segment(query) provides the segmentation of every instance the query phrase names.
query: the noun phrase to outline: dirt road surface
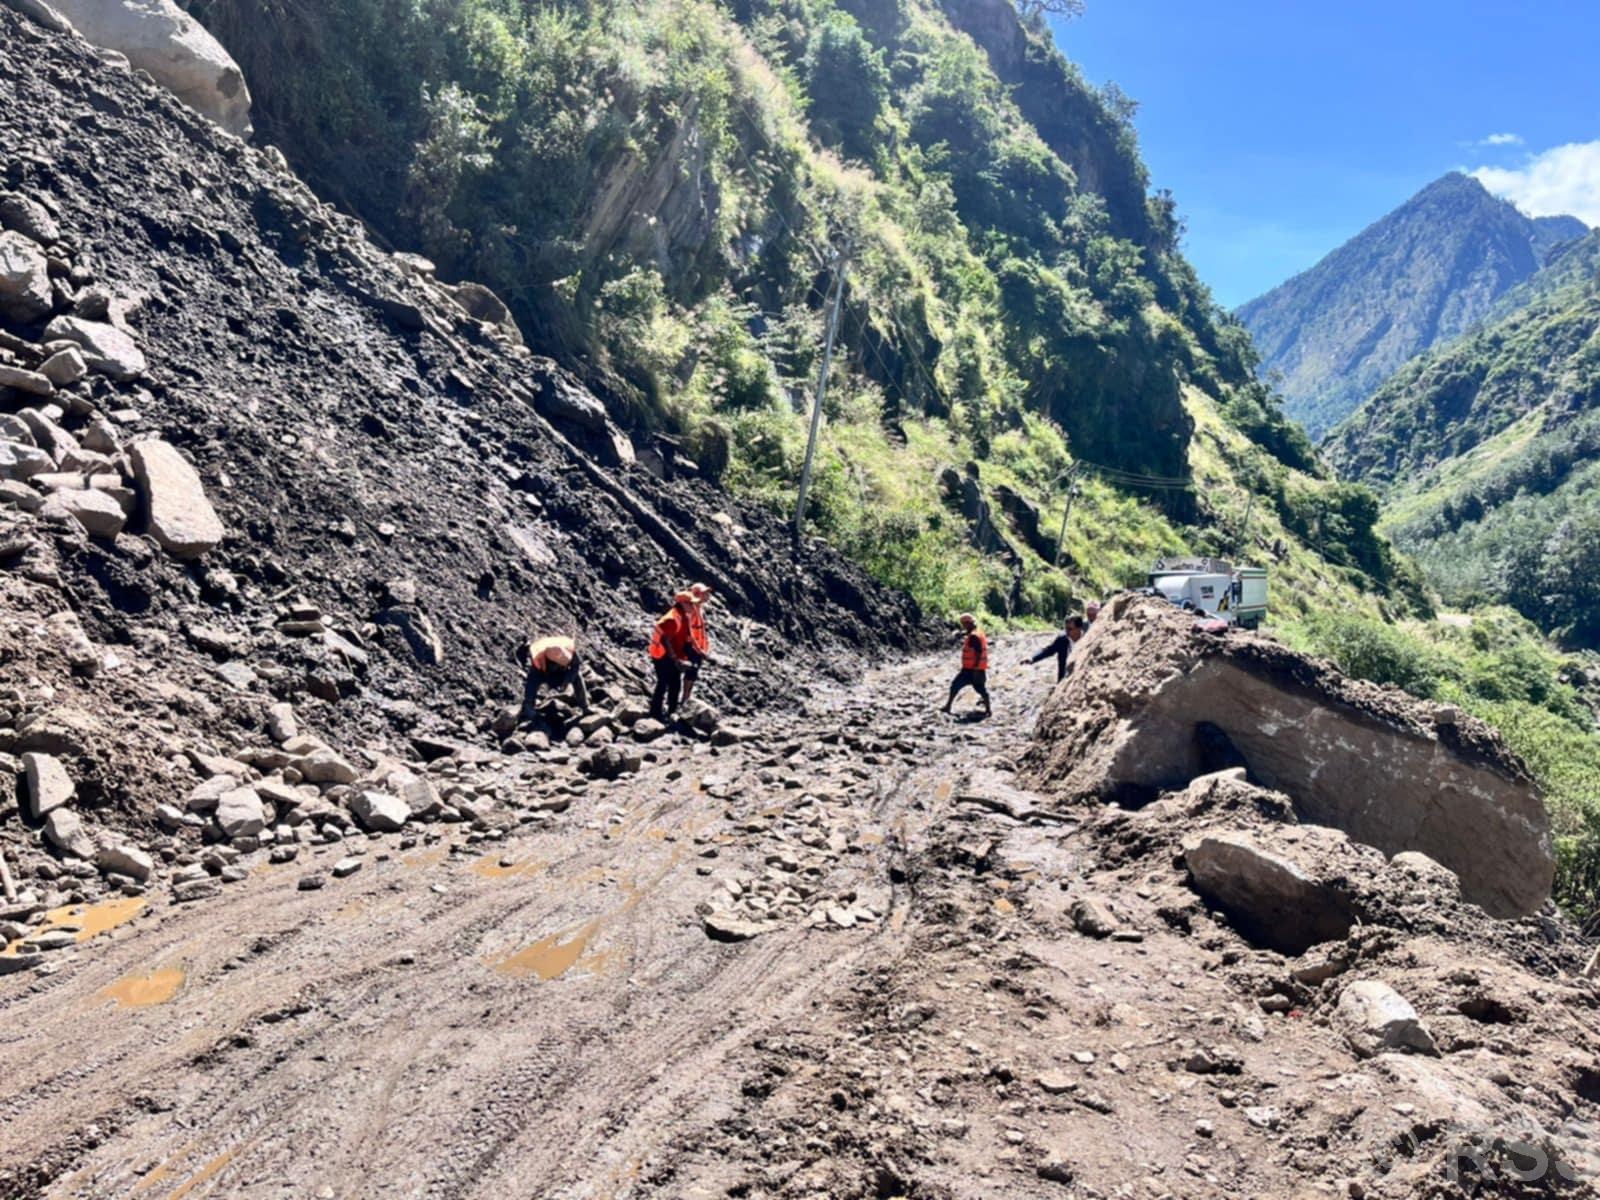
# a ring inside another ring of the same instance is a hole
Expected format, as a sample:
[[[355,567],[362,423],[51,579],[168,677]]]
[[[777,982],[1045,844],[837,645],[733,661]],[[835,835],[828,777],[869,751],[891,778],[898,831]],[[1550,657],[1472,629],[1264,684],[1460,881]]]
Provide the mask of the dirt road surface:
[[[755,722],[753,739],[736,747],[663,748],[638,776],[592,787],[544,830],[470,844],[464,827],[434,827],[416,842],[372,838],[355,874],[300,891],[300,879],[351,853],[349,842],[256,873],[209,903],[175,907],[164,897],[104,918],[124,922],[88,940],[55,976],[0,981],[0,1197],[556,1197],[1177,1195],[1290,1194],[1299,1181],[1370,1172],[1360,1127],[1399,1120],[1326,1030],[1260,1010],[1216,969],[1225,959],[1156,913],[1171,897],[1131,880],[1117,892],[1114,936],[1082,937],[1067,909],[1100,870],[1074,822],[1034,812],[1039,800],[1009,782],[1054,666],[1023,667],[1021,645],[997,652],[995,720],[937,714],[951,663],[926,658],[872,672],[855,687],[818,691],[801,716]],[[1217,1046],[1213,1071],[1181,1067],[1196,1047]]]

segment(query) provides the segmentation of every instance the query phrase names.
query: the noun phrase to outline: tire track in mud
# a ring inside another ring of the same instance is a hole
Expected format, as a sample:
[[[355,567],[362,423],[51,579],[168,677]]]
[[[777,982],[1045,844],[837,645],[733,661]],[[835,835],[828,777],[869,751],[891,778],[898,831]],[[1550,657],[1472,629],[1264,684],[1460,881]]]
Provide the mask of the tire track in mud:
[[[871,927],[821,932],[794,921],[734,947],[708,940],[698,921],[719,873],[762,865],[768,838],[740,824],[763,811],[777,822],[813,785],[844,793],[867,833],[829,869],[828,884],[881,883],[949,799],[949,783],[981,748],[1022,737],[1023,725],[958,726],[932,713],[942,696],[943,665],[922,661],[871,673],[858,687],[820,692],[799,718],[758,718],[756,739],[718,754],[688,752],[620,785],[591,789],[555,828],[440,856],[438,844],[396,852],[318,893],[295,890],[307,859],[261,873],[207,903],[159,910],[158,919],[88,947],[77,963],[28,992],[0,997],[0,1015],[19,1035],[0,1046],[0,1073],[19,1082],[0,1135],[0,1161],[33,1163],[48,1183],[0,1188],[0,1195],[141,1197],[419,1194],[440,1197],[624,1195],[691,1113],[710,1120],[737,1096],[737,1056],[770,1028],[805,1024],[837,981],[904,953],[909,884],[890,883],[891,910]],[[123,1010],[97,998],[117,979],[176,963],[187,976],[168,1003]],[[843,788],[839,766],[854,754],[840,743],[823,748],[830,775],[805,750],[842,728],[871,733],[893,750]],[[750,777],[761,768],[790,778],[731,800],[701,790],[702,777]],[[87,1145],[81,1132],[99,1124],[98,1144]],[[318,848],[321,866],[343,850]]]

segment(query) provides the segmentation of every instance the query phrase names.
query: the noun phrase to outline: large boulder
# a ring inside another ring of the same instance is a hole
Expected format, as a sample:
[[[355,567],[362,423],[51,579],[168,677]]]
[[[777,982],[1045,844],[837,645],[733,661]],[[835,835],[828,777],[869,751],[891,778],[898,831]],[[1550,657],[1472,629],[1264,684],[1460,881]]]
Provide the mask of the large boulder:
[[[1210,634],[1164,600],[1127,593],[1110,604],[1075,650],[1068,677],[1047,699],[1024,765],[1029,783],[1066,801],[1112,799],[1137,806],[1216,767],[1221,751],[1244,762],[1252,780],[1289,796],[1300,821],[1336,828],[1388,855],[1417,850],[1456,873],[1465,899],[1499,918],[1531,914],[1548,898],[1555,871],[1549,817],[1527,770],[1491,728],[1471,717],[1440,725],[1431,706],[1392,689],[1347,679],[1328,663],[1308,658],[1262,636],[1238,631]]]
[[[151,439],[134,443],[129,450],[129,456],[144,503],[150,532],[168,553],[180,559],[195,559],[205,554],[222,540],[225,530],[208,499],[197,472],[172,446],[163,441]]]
[[[252,131],[250,120],[251,98],[240,68],[211,34],[170,0],[50,0],[50,6],[67,19],[90,43],[122,53],[134,68],[145,70],[184,103],[236,136],[248,137]]]
[[[350,810],[362,828],[370,832],[396,832],[404,827],[411,814],[411,810],[407,802],[398,796],[379,791],[367,790],[354,795],[349,802]]]
[[[222,794],[218,800],[215,813],[215,820],[222,834],[229,839],[260,834],[266,825],[266,815],[260,795],[252,787],[236,787]]]
[[[68,808],[58,808],[46,817],[43,827],[44,836],[47,841],[68,856],[86,859],[92,858],[96,852],[96,845],[79,816]]]
[[[48,273],[48,264],[42,248],[24,234],[14,231],[0,232],[0,315],[16,321],[33,322],[46,316],[52,311],[52,293]]]
[[[1193,886],[1204,897],[1227,914],[1240,931],[1256,943],[1294,956],[1319,943],[1344,939],[1356,921],[1351,898],[1336,882],[1323,880],[1318,858],[1338,858],[1349,842],[1335,831],[1295,828],[1296,846],[1269,845],[1265,834],[1259,837],[1241,833],[1212,832],[1194,836],[1184,843],[1184,856]],[[1321,845],[1305,845],[1304,837]]]

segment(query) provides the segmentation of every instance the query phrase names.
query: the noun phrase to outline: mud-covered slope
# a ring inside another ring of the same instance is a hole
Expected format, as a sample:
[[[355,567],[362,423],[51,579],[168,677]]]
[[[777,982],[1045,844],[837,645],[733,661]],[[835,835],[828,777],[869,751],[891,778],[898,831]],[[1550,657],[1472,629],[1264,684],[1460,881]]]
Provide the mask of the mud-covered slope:
[[[335,214],[265,156],[220,133],[148,82],[104,64],[87,46],[0,11],[0,153],[5,189],[51,219],[39,233],[53,280],[47,311],[3,317],[5,364],[36,375],[48,320],[89,311],[123,327],[147,362],[131,379],[96,372],[47,396],[0,386],[0,413],[51,412],[74,438],[101,424],[118,451],[147,436],[167,440],[194,466],[227,536],[195,563],[161,551],[140,513],[113,539],[34,511],[61,480],[41,476],[0,505],[4,751],[82,750],[80,803],[144,811],[186,783],[156,763],[196,741],[213,747],[258,739],[267,702],[289,699],[329,738],[395,738],[414,731],[469,738],[520,686],[512,652],[531,631],[577,632],[605,697],[615,702],[642,686],[649,619],[688,578],[705,578],[721,591],[711,617],[719,664],[707,677],[704,698],[732,708],[779,701],[799,677],[818,670],[839,672],[918,637],[919,617],[910,601],[881,589],[816,542],[795,550],[780,523],[691,476],[666,482],[624,461],[632,452],[586,394],[550,364],[509,345],[369,244],[357,223]],[[12,732],[47,725],[80,731],[51,739]],[[71,637],[33,637],[54,613]],[[103,467],[113,480],[126,463],[111,454]]]

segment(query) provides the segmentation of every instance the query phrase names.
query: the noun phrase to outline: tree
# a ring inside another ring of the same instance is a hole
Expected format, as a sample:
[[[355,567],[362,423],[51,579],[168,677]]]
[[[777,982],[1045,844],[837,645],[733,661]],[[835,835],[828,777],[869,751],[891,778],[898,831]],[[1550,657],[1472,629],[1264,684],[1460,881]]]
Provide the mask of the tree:
[[[1046,17],[1055,17],[1065,20],[1073,19],[1083,14],[1085,7],[1085,0],[1014,0],[1016,9],[1025,22],[1031,23]]]

